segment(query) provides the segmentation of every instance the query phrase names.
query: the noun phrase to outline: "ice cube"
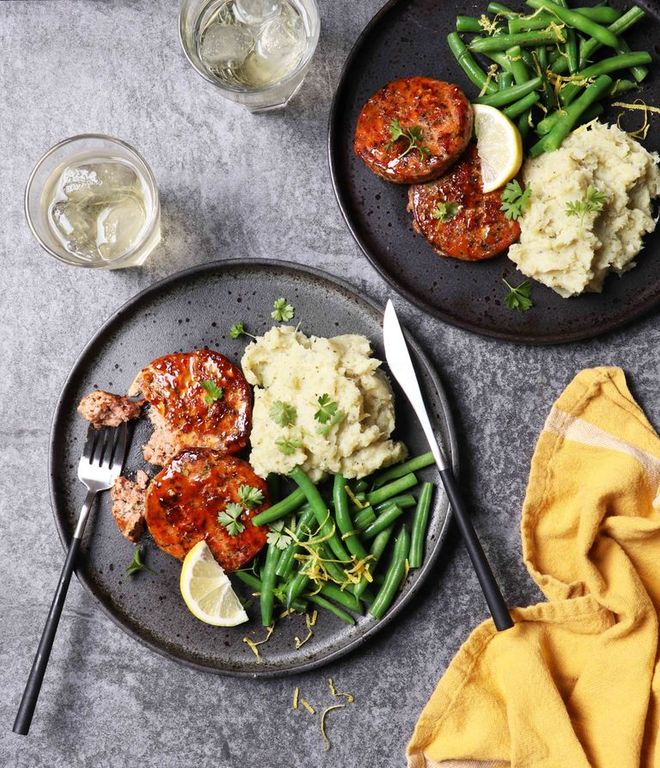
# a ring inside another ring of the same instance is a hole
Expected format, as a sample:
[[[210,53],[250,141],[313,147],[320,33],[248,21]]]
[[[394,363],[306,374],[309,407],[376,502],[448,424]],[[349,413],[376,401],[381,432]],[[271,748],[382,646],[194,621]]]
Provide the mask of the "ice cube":
[[[58,201],[49,206],[49,217],[53,231],[67,251],[86,261],[93,261],[98,255],[96,244],[96,219],[86,207],[76,202]]]
[[[126,164],[119,162],[97,162],[68,166],[62,174],[59,185],[62,196],[73,202],[84,202],[89,204],[109,202],[118,197],[134,191],[139,191],[141,187],[140,180],[135,170]]]
[[[205,64],[211,68],[227,65],[239,66],[244,62],[253,48],[254,42],[252,35],[247,27],[242,24],[226,25],[212,24],[205,31],[201,41],[200,50],[200,55]]]
[[[244,23],[250,25],[256,25],[260,24],[274,16],[280,12],[281,4],[281,0],[235,0],[234,9],[235,16]]]
[[[293,69],[304,52],[306,37],[306,33],[302,17],[291,5],[285,5],[279,15],[266,23],[259,33],[256,44],[256,53],[264,59],[279,60],[289,68]]]
[[[129,195],[104,208],[99,212],[96,224],[96,245],[102,258],[107,261],[111,261],[125,254],[136,241],[144,225],[146,218],[145,210],[141,202],[135,196]]]

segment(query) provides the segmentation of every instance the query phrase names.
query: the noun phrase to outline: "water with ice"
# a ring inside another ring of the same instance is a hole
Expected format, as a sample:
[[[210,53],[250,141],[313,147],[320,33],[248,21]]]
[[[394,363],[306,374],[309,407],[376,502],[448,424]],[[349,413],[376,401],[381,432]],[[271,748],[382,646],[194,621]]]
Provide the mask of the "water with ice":
[[[288,76],[297,66],[305,52],[307,33],[303,17],[295,3],[290,0],[221,0],[206,17],[199,38],[199,56],[211,73],[224,83],[235,86],[252,88],[267,87]]]
[[[110,262],[126,254],[137,241],[146,222],[145,186],[137,171],[129,164],[121,160],[108,158],[98,159],[89,158],[82,161],[74,162],[57,171],[44,191],[48,201],[48,219],[52,232],[69,253],[88,263]]]

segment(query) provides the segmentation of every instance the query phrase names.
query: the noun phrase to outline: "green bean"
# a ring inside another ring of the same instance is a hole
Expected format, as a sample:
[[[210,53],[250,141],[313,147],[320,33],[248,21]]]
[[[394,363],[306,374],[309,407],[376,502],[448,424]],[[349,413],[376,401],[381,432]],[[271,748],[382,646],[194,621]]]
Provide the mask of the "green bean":
[[[609,95],[612,96],[629,91],[638,87],[638,83],[627,79],[620,79],[616,80],[609,92]]]
[[[273,600],[274,596],[273,591],[276,577],[275,572],[280,555],[281,550],[273,543],[268,545],[266,555],[265,563],[262,572],[260,598],[261,618],[263,626],[268,627],[273,623]]]
[[[378,488],[394,480],[432,465],[436,463],[432,453],[430,451],[399,464],[394,465],[389,468],[375,477],[373,483],[373,489]]]
[[[533,105],[537,103],[540,97],[537,92],[533,92],[510,105],[502,110],[510,119],[514,119],[522,115],[526,116],[529,112],[529,110]]]
[[[395,541],[391,562],[387,571],[384,582],[369,609],[369,613],[377,619],[381,619],[390,607],[401,584],[405,574],[406,564],[410,546],[410,538],[407,528],[403,525]]]
[[[526,64],[522,57],[522,50],[520,46],[514,46],[506,51],[506,56],[510,63],[510,69],[516,84],[521,85],[528,81],[530,78],[530,73]]]
[[[326,542],[322,542],[318,547],[319,554],[323,562],[323,566],[333,580],[340,584],[346,583],[346,576],[342,566],[336,562],[332,555],[332,553],[329,549]]]
[[[522,114],[518,120],[517,125],[519,131],[522,138],[524,139],[527,135],[531,126],[530,125],[530,118],[531,110],[528,110]],[[513,107],[514,105],[510,105]]]
[[[621,17],[622,12],[610,6],[600,5],[601,6],[589,7],[579,7],[574,9],[575,11],[588,18],[601,24],[609,25]]]
[[[290,545],[283,551],[276,569],[276,575],[286,580],[290,575],[293,569],[295,555],[302,549],[293,540]],[[311,528],[315,518],[313,510],[308,505],[301,510],[300,517],[294,530],[295,538],[302,541],[310,537],[312,532]]]
[[[355,619],[345,611],[324,598],[317,594],[306,595],[306,599],[322,608],[332,613],[346,623],[353,625],[355,624]]]
[[[647,76],[649,71],[647,67],[641,65],[637,65],[630,68],[633,76],[638,83],[643,81]],[[618,54],[623,55],[631,53],[631,50],[628,44],[622,39],[620,46],[616,49]]]
[[[392,525],[397,519],[403,515],[404,510],[395,504],[392,504],[367,528],[362,533],[362,538],[368,540],[373,538],[384,530]]]
[[[503,69],[506,71],[511,71],[510,62],[504,52],[497,51],[483,53],[483,55],[499,65]],[[428,465],[435,463],[431,453],[423,455],[432,457]],[[403,465],[395,465],[399,467]]]
[[[320,594],[342,605],[350,610],[360,613],[362,613],[362,607],[359,599],[355,597],[355,595],[350,592],[343,590],[332,584],[325,583],[320,590]]]
[[[335,530],[331,520],[330,513],[317,488],[305,473],[299,465],[291,471],[289,476],[299,485],[315,514],[321,536],[324,540],[327,536],[329,546],[336,558],[341,561],[350,562],[350,557]]]
[[[582,32],[586,35],[609,47],[616,48],[619,43],[617,36],[607,28],[571,9],[565,8],[551,0],[526,0],[526,4],[538,10],[545,10],[551,12],[561,21],[569,27],[576,29]]]
[[[278,520],[286,516],[300,507],[305,501],[305,495],[303,491],[298,488],[285,498],[273,505],[268,509],[252,518],[253,525],[264,525]]]
[[[234,572],[234,575],[241,581],[247,585],[257,593],[260,593],[262,588],[262,581],[249,571],[239,570]],[[305,611],[305,602],[297,600],[292,603],[292,608],[297,611]],[[283,595],[279,594],[277,589],[273,589],[274,595],[281,603],[285,604],[285,599]]]
[[[452,32],[447,37],[447,42],[459,65],[474,85],[488,93],[494,93],[497,89],[494,83],[490,82],[485,74],[469,51],[465,44],[456,32]]]
[[[569,29],[567,33],[566,53],[569,72],[574,75],[579,69],[579,45],[577,36],[575,30]]]
[[[459,15],[456,19],[456,31],[462,33],[479,33],[484,32],[478,18],[464,15]]]
[[[355,527],[359,530],[365,528],[373,522],[376,518],[376,514],[372,506],[368,506],[358,512],[354,517],[354,521]]]
[[[634,66],[646,64],[651,62],[652,58],[650,54],[646,52],[632,52],[628,54],[620,54],[600,61],[575,74],[577,78],[586,80],[603,74],[607,74],[618,70],[630,68]],[[583,86],[575,82],[568,82],[560,92],[560,101],[565,105],[570,104]]]
[[[417,478],[411,471],[405,475],[389,483],[378,488],[367,494],[367,501],[373,506],[389,499],[394,496],[407,490],[417,485]]]
[[[543,46],[537,49],[535,53],[536,57],[537,67],[539,75],[542,79],[542,87],[541,92],[544,104],[548,110],[556,109],[557,104],[554,91],[550,84],[547,75],[548,60],[547,55],[547,48]]]
[[[477,104],[484,104],[495,107],[501,107],[514,102],[525,96],[539,87],[542,82],[542,78],[538,76],[523,84],[514,86],[505,91],[490,95],[477,98],[472,101]]]
[[[333,487],[333,496],[335,515],[337,526],[342,535],[342,538],[349,552],[357,558],[357,560],[362,560],[367,557],[367,553],[355,532],[355,528],[349,512],[348,499],[345,487],[346,481],[342,474],[338,474],[334,476]]]
[[[513,73],[505,71],[501,71],[498,77],[498,87],[501,92],[513,86],[514,78]]]
[[[622,34],[645,17],[645,12],[637,6],[632,7],[618,19],[606,28],[617,36]],[[584,68],[592,55],[602,47],[601,43],[593,38],[581,41],[580,48],[580,60],[579,65],[580,69]],[[553,71],[560,74],[566,71],[567,67],[567,63],[562,67],[559,61],[553,67]],[[619,52],[627,52],[623,50]]]
[[[367,491],[369,487],[369,482],[365,479],[361,479],[354,485],[353,489],[353,493],[357,495]]]
[[[580,125],[588,123],[600,116],[604,111],[604,106],[600,103],[595,103],[583,113],[578,122],[577,125]],[[633,87],[637,86],[633,82]]]
[[[612,84],[612,78],[607,75],[602,75],[586,88],[583,94],[572,103],[565,108],[564,112],[551,130],[529,149],[529,156],[535,157],[547,151],[552,151],[558,148],[586,110],[588,108],[605,94]]]
[[[425,482],[422,486],[413,522],[411,540],[409,559],[410,568],[417,568],[421,567],[424,557],[424,547],[434,487],[432,483]]]
[[[369,554],[371,559],[368,565],[368,570],[372,577],[387,546],[393,530],[392,526],[377,535],[372,542]],[[352,588],[352,592],[357,598],[361,598],[368,586],[368,580],[364,577],[359,583]]]
[[[392,497],[386,501],[379,504],[374,508],[377,515],[383,512],[386,508],[392,504],[396,504],[403,509],[405,509],[416,506],[416,502],[415,497],[410,494],[403,494],[398,496]]]
[[[488,12],[492,14],[501,16],[505,18],[510,19],[515,17],[519,15],[517,12],[498,2],[490,2],[487,7]]]
[[[562,42],[563,38],[559,29],[554,29],[550,30],[543,30],[523,32],[516,34],[504,34],[491,37],[475,37],[468,46],[469,50],[478,53],[483,53],[495,51],[504,51],[516,45],[523,47],[533,47],[538,45]]]
[[[307,587],[310,582],[310,580],[306,573],[306,569],[308,566],[306,565],[291,578],[287,583],[285,587],[285,604],[287,608],[291,608],[293,604]]]
[[[545,11],[541,11],[528,16],[518,16],[509,20],[508,25],[510,34],[516,34],[523,31],[537,30],[545,28],[554,20],[552,14]]]

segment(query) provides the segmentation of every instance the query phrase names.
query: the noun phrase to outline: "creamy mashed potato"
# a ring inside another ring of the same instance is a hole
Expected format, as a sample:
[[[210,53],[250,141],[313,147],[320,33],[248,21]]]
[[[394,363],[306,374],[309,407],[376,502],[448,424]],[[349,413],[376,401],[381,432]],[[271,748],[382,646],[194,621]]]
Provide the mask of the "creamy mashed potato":
[[[651,154],[618,127],[593,122],[571,133],[558,150],[528,160],[523,169],[524,183],[531,187],[530,207],[520,219],[521,229],[520,242],[509,247],[509,256],[523,273],[548,286],[565,298],[587,291],[600,293],[605,276],[610,272],[622,273],[634,267],[634,259],[643,247],[642,237],[655,229],[656,221],[652,214],[652,201],[660,192],[660,174],[657,154]],[[584,200],[589,185],[605,196],[604,210],[588,212],[583,217],[566,215],[568,202]]]
[[[328,473],[341,473],[348,478],[358,478],[405,458],[406,446],[389,438],[395,424],[393,393],[386,377],[379,369],[380,362],[372,357],[369,340],[359,335],[344,335],[331,338],[308,337],[292,327],[280,326],[272,329],[247,346],[241,364],[248,382],[254,386],[254,402],[250,462],[257,474],[265,478],[268,473],[288,474],[298,464],[316,481]],[[326,394],[337,407],[336,423],[326,428],[314,416],[319,409],[318,399]],[[295,421],[284,427],[272,413],[283,405],[295,408]]]

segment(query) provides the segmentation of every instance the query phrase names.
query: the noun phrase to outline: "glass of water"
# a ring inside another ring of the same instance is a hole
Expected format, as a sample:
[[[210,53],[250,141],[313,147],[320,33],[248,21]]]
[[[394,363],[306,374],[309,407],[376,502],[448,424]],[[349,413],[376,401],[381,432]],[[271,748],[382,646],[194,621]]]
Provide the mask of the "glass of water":
[[[179,31],[181,43],[186,56],[197,72],[220,89],[225,97],[243,105],[253,112],[265,111],[284,107],[299,89],[309,68],[319,38],[320,18],[316,0],[182,0]]]
[[[50,149],[37,163],[28,181],[25,196],[25,208],[28,224],[37,241],[50,255],[70,265],[89,268],[114,269],[142,265],[160,239],[160,208],[156,182],[148,165],[135,149],[119,139],[101,134],[85,134],[66,139]]]

